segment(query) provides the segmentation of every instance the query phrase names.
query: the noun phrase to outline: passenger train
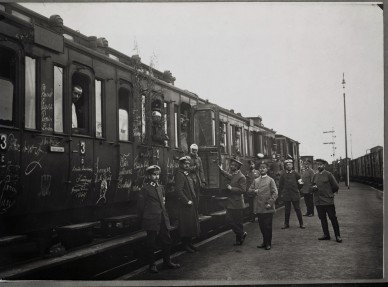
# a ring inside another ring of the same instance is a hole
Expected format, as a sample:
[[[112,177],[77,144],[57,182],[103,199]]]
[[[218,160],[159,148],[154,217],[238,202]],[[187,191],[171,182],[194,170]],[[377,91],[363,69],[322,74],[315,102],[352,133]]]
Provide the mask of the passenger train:
[[[81,227],[83,223],[100,222],[104,219],[136,214],[136,200],[143,183],[146,169],[149,165],[156,164],[162,167],[161,182],[165,187],[172,219],[174,215],[174,173],[178,165],[177,159],[183,154],[187,154],[192,143],[199,145],[199,154],[202,159],[207,183],[200,201],[200,214],[207,215],[216,212],[217,200],[222,203],[222,190],[225,186],[216,163],[221,163],[228,169],[228,158],[235,157],[244,162],[243,173],[247,167],[246,162],[261,152],[267,161],[292,155],[299,170],[299,143],[263,125],[261,117],[246,117],[203,99],[194,93],[174,86],[175,79],[169,71],[161,72],[143,63],[138,55],[127,56],[111,48],[105,38],[84,35],[65,26],[61,17],[57,15],[46,18],[15,3],[2,3],[0,7],[0,224],[0,236],[4,238],[21,235],[25,235],[38,240],[41,250],[46,250],[52,237],[64,226]],[[74,86],[81,96],[78,101],[73,101]],[[139,228],[135,221],[133,229]]]

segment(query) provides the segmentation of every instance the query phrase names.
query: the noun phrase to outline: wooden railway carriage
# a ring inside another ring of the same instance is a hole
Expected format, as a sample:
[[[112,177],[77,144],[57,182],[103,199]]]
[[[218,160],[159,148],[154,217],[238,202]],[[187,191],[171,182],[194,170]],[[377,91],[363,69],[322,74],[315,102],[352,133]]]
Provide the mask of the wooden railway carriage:
[[[133,212],[138,191],[143,183],[145,168],[151,164],[159,164],[163,170],[161,181],[165,184],[171,182],[177,164],[174,160],[182,148],[185,152],[190,142],[190,126],[191,106],[198,103],[198,95],[173,87],[174,77],[167,71],[163,73],[141,63],[139,56],[128,57],[110,48],[105,38],[87,37],[62,25],[62,19],[58,16],[45,18],[16,4],[0,4],[0,127],[1,145],[0,212],[1,234],[44,230],[67,224],[95,220],[110,216]],[[82,88],[81,99],[73,104],[71,95],[74,85]],[[74,110],[77,115],[77,126],[73,121]]]
[[[89,37],[63,26],[63,20],[56,14],[48,19],[16,4],[0,4],[0,237],[9,242],[14,234],[30,234],[41,243],[40,249],[46,249],[54,231],[91,227],[107,218],[129,218],[136,218],[136,201],[145,177],[145,169],[153,163],[162,167],[161,183],[166,185],[168,209],[174,223],[174,173],[178,164],[177,160],[182,153],[188,153],[190,144],[196,143],[203,161],[207,185],[202,195],[200,203],[200,213],[209,215],[223,208],[221,203],[225,199],[220,192],[226,186],[218,171],[217,162],[221,162],[226,170],[229,163],[227,159],[235,156],[245,163],[262,152],[269,161],[276,155],[275,132],[263,126],[260,117],[247,118],[201,99],[196,94],[174,87],[175,79],[169,71],[161,72],[142,63],[138,55],[129,57],[109,47],[106,38]],[[132,228],[139,228],[134,222]],[[245,164],[242,172],[247,172]]]
[[[356,181],[368,184],[376,187],[382,190],[383,186],[383,148],[380,146],[376,146],[378,147],[371,148],[369,153],[365,155],[358,158],[354,159],[349,162],[349,175],[351,181]],[[342,169],[342,173],[345,174],[345,168],[346,164],[344,160],[342,160],[340,165]]]

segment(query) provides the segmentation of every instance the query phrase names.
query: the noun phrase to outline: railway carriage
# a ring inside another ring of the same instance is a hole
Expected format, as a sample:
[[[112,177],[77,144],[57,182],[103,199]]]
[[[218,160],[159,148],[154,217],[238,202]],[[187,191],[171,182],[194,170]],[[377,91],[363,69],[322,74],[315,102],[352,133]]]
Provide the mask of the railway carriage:
[[[169,71],[161,72],[143,63],[138,55],[127,56],[111,48],[105,38],[84,35],[65,26],[60,16],[54,15],[48,19],[17,4],[0,4],[0,224],[0,236],[8,238],[16,234],[27,234],[39,242],[41,251],[47,249],[54,232],[67,225],[74,229],[84,226],[92,227],[105,219],[129,214],[136,218],[136,200],[145,178],[145,169],[153,163],[162,167],[161,182],[166,187],[169,213],[174,220],[174,174],[179,156],[188,153],[190,144],[195,143],[199,146],[199,153],[203,161],[207,185],[201,194],[200,213],[208,216],[223,209],[223,191],[225,184],[218,171],[217,162],[228,168],[228,157],[237,157],[245,163],[262,152],[267,160],[272,160],[277,154],[275,131],[264,126],[260,117],[248,118],[202,99],[198,95],[174,86],[175,79]],[[296,162],[300,159],[295,146],[293,150]],[[130,230],[138,230],[136,219]]]

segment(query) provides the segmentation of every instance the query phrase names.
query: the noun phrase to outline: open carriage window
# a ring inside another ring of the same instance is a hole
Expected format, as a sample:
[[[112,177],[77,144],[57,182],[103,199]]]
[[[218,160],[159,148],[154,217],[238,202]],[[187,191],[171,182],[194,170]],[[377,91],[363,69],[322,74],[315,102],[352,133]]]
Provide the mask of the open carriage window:
[[[72,128],[73,132],[83,134],[87,133],[89,129],[89,114],[90,92],[90,80],[88,76],[79,72],[75,72],[72,77],[72,88],[71,92],[72,100]]]
[[[220,121],[219,124],[219,131],[220,147],[221,153],[227,153],[227,124],[224,122]]]
[[[132,97],[131,90],[128,88],[120,88],[119,91],[119,139],[123,141],[129,141],[131,136],[130,132],[132,125],[130,121],[130,113],[132,109]]]
[[[165,120],[166,122],[165,111],[165,107],[163,103],[163,100],[161,95],[154,95],[154,99],[151,102],[151,108],[152,130],[152,135],[151,137],[153,142],[158,144],[165,145],[165,141],[169,139],[168,138],[166,132],[166,127]]]
[[[185,152],[183,153],[187,154],[188,152],[188,148],[189,140],[190,128],[191,108],[190,104],[186,103],[182,103],[180,109],[180,135],[179,133],[181,149]]]
[[[13,112],[14,98],[16,75],[17,57],[15,52],[10,49],[0,46],[0,124],[5,125],[12,126],[14,118]]]
[[[194,135],[196,139],[199,146],[215,146],[215,119],[214,112],[209,110],[199,110],[201,111],[197,111],[194,115]]]

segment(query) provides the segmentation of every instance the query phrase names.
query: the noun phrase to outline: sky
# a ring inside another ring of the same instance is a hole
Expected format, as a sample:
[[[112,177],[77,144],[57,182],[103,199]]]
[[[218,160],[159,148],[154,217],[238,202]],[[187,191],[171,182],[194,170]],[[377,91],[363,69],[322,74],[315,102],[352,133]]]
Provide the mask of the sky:
[[[58,13],[63,19],[65,25],[88,36],[105,37],[109,42],[109,46],[130,56],[139,54],[143,62],[161,71],[170,70],[176,79],[175,86],[195,93],[202,98],[228,109],[233,109],[246,117],[261,116],[265,126],[300,142],[300,155],[310,155],[330,161],[345,156],[344,100],[343,95],[345,91],[348,140],[348,157],[356,158],[365,154],[372,147],[383,144],[384,115],[383,40],[383,11],[377,5],[365,3],[271,3],[260,2],[203,3],[23,3],[22,5],[47,17]],[[332,142],[335,134],[335,157],[332,156],[332,145],[324,142]],[[346,83],[343,90],[343,72]],[[322,133],[333,129],[335,133]]]

